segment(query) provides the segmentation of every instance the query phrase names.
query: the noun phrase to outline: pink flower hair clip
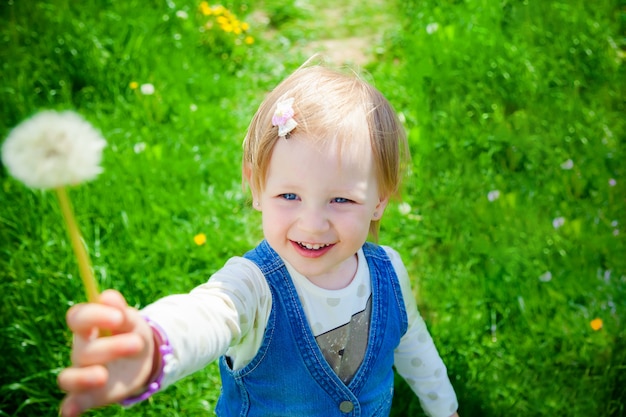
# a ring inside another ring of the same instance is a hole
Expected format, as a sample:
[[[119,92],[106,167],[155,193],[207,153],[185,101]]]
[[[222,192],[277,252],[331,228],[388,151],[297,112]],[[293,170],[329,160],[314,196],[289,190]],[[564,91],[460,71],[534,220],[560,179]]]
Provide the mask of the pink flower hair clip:
[[[288,98],[283,100],[278,101],[276,105],[276,109],[272,118],[272,125],[278,127],[278,137],[285,137],[299,124],[293,119],[294,113],[293,107],[294,98]]]

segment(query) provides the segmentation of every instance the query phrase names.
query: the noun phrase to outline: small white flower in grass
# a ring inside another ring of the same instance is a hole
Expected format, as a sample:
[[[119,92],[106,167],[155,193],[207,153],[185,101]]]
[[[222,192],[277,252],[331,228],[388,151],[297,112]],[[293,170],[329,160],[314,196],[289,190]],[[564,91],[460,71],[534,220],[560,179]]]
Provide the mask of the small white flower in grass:
[[[610,178],[608,182],[611,187],[614,187],[617,183],[615,179],[611,178]]]
[[[189,108],[191,112],[196,112],[198,110],[198,106],[197,105],[192,103]]]
[[[439,27],[439,24],[435,22],[431,23],[430,23],[426,26],[426,30],[429,35],[434,33],[438,31]]]
[[[137,142],[133,147],[134,152],[137,154],[142,153],[144,150],[145,152],[146,146],[147,146],[145,142]]]
[[[554,228],[557,229],[561,227],[565,224],[565,218],[563,217],[558,217],[554,219],[553,219],[552,223]]]
[[[552,275],[550,271],[548,271],[543,274],[539,276],[539,280],[542,282],[547,282],[551,281],[552,277]]]
[[[176,16],[181,19],[185,20],[189,17],[187,12],[183,10],[179,10],[176,12]]]
[[[568,159],[568,160],[564,162],[559,166],[564,170],[570,170],[573,168],[574,164],[574,163],[572,159]]]
[[[492,202],[496,200],[500,197],[500,191],[498,190],[492,190],[491,192],[490,190],[487,196],[487,197],[490,202]]]
[[[102,151],[106,144],[100,133],[79,115],[74,112],[43,111],[21,123],[10,132],[2,148],[2,161],[12,175],[30,188],[49,189],[76,184],[94,179],[103,170],[100,166]]]
[[[411,211],[411,207],[408,203],[404,202],[403,202],[398,205],[398,209],[399,213],[405,216],[409,214]]]
[[[153,84],[148,83],[140,85],[140,89],[141,93],[145,95],[153,95],[155,92],[155,88]]]

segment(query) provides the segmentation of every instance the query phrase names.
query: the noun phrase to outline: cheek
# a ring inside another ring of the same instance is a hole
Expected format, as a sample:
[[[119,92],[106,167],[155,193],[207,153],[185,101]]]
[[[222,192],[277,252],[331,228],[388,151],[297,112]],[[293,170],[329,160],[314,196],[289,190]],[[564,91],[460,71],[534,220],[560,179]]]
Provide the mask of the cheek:
[[[345,231],[353,233],[360,233],[364,230],[369,230],[370,223],[372,215],[371,211],[367,210],[363,210],[356,213],[342,213],[342,215],[336,217],[334,223],[339,226]]]
[[[282,229],[288,222],[288,215],[282,209],[282,211],[271,205],[265,205],[260,209],[262,217],[262,222],[264,231],[269,232]]]

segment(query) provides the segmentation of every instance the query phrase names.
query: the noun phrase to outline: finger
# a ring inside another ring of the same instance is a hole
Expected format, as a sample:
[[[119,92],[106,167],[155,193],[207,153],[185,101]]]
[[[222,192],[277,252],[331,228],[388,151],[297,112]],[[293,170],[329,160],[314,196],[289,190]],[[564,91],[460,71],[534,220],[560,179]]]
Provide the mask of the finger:
[[[103,304],[111,306],[116,308],[120,310],[123,310],[128,307],[128,305],[124,297],[119,291],[111,289],[107,289],[100,294],[99,302]]]
[[[63,417],[75,417],[79,416],[82,411],[79,405],[76,400],[76,396],[75,395],[71,396],[67,396],[62,402],[60,406],[59,415]]]
[[[125,320],[122,312],[116,308],[100,304],[91,303],[81,304],[72,307],[67,311],[66,319],[68,326],[74,333],[87,337],[92,333],[94,328],[100,328],[112,330],[121,325]]]
[[[93,395],[86,393],[75,393],[67,396],[60,405],[60,415],[64,417],[78,417],[85,411],[105,405],[107,403],[99,403]]]
[[[82,368],[66,368],[57,376],[57,382],[60,389],[66,392],[80,392],[102,387],[107,383],[108,373],[105,367],[96,365]]]
[[[73,350],[71,359],[73,364],[80,367],[109,363],[115,360],[127,358],[131,357],[145,350],[146,346],[145,340],[139,335],[134,333],[122,333],[117,335],[93,339],[89,343],[85,343],[82,348]]]
[[[130,332],[139,329],[145,335],[149,333],[146,331],[147,327],[145,324],[145,320],[139,313],[137,309],[128,306],[128,305],[122,294],[115,290],[110,289],[103,292],[100,297],[100,302],[102,303],[118,309],[123,313],[124,320],[114,332]]]

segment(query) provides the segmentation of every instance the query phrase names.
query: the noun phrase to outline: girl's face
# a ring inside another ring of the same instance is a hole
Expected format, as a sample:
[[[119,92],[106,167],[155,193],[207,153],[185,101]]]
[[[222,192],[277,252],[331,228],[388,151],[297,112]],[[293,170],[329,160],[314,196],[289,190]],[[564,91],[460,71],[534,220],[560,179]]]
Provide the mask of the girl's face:
[[[265,186],[261,193],[253,189],[253,197],[258,204],[254,207],[262,213],[263,230],[265,237],[274,250],[299,272],[316,285],[329,289],[343,288],[350,283],[356,271],[357,263],[355,255],[367,238],[371,220],[380,220],[388,200],[379,196],[370,149],[341,153],[334,144],[320,146],[302,135],[294,135],[288,139],[281,138],[275,144],[268,169]]]

